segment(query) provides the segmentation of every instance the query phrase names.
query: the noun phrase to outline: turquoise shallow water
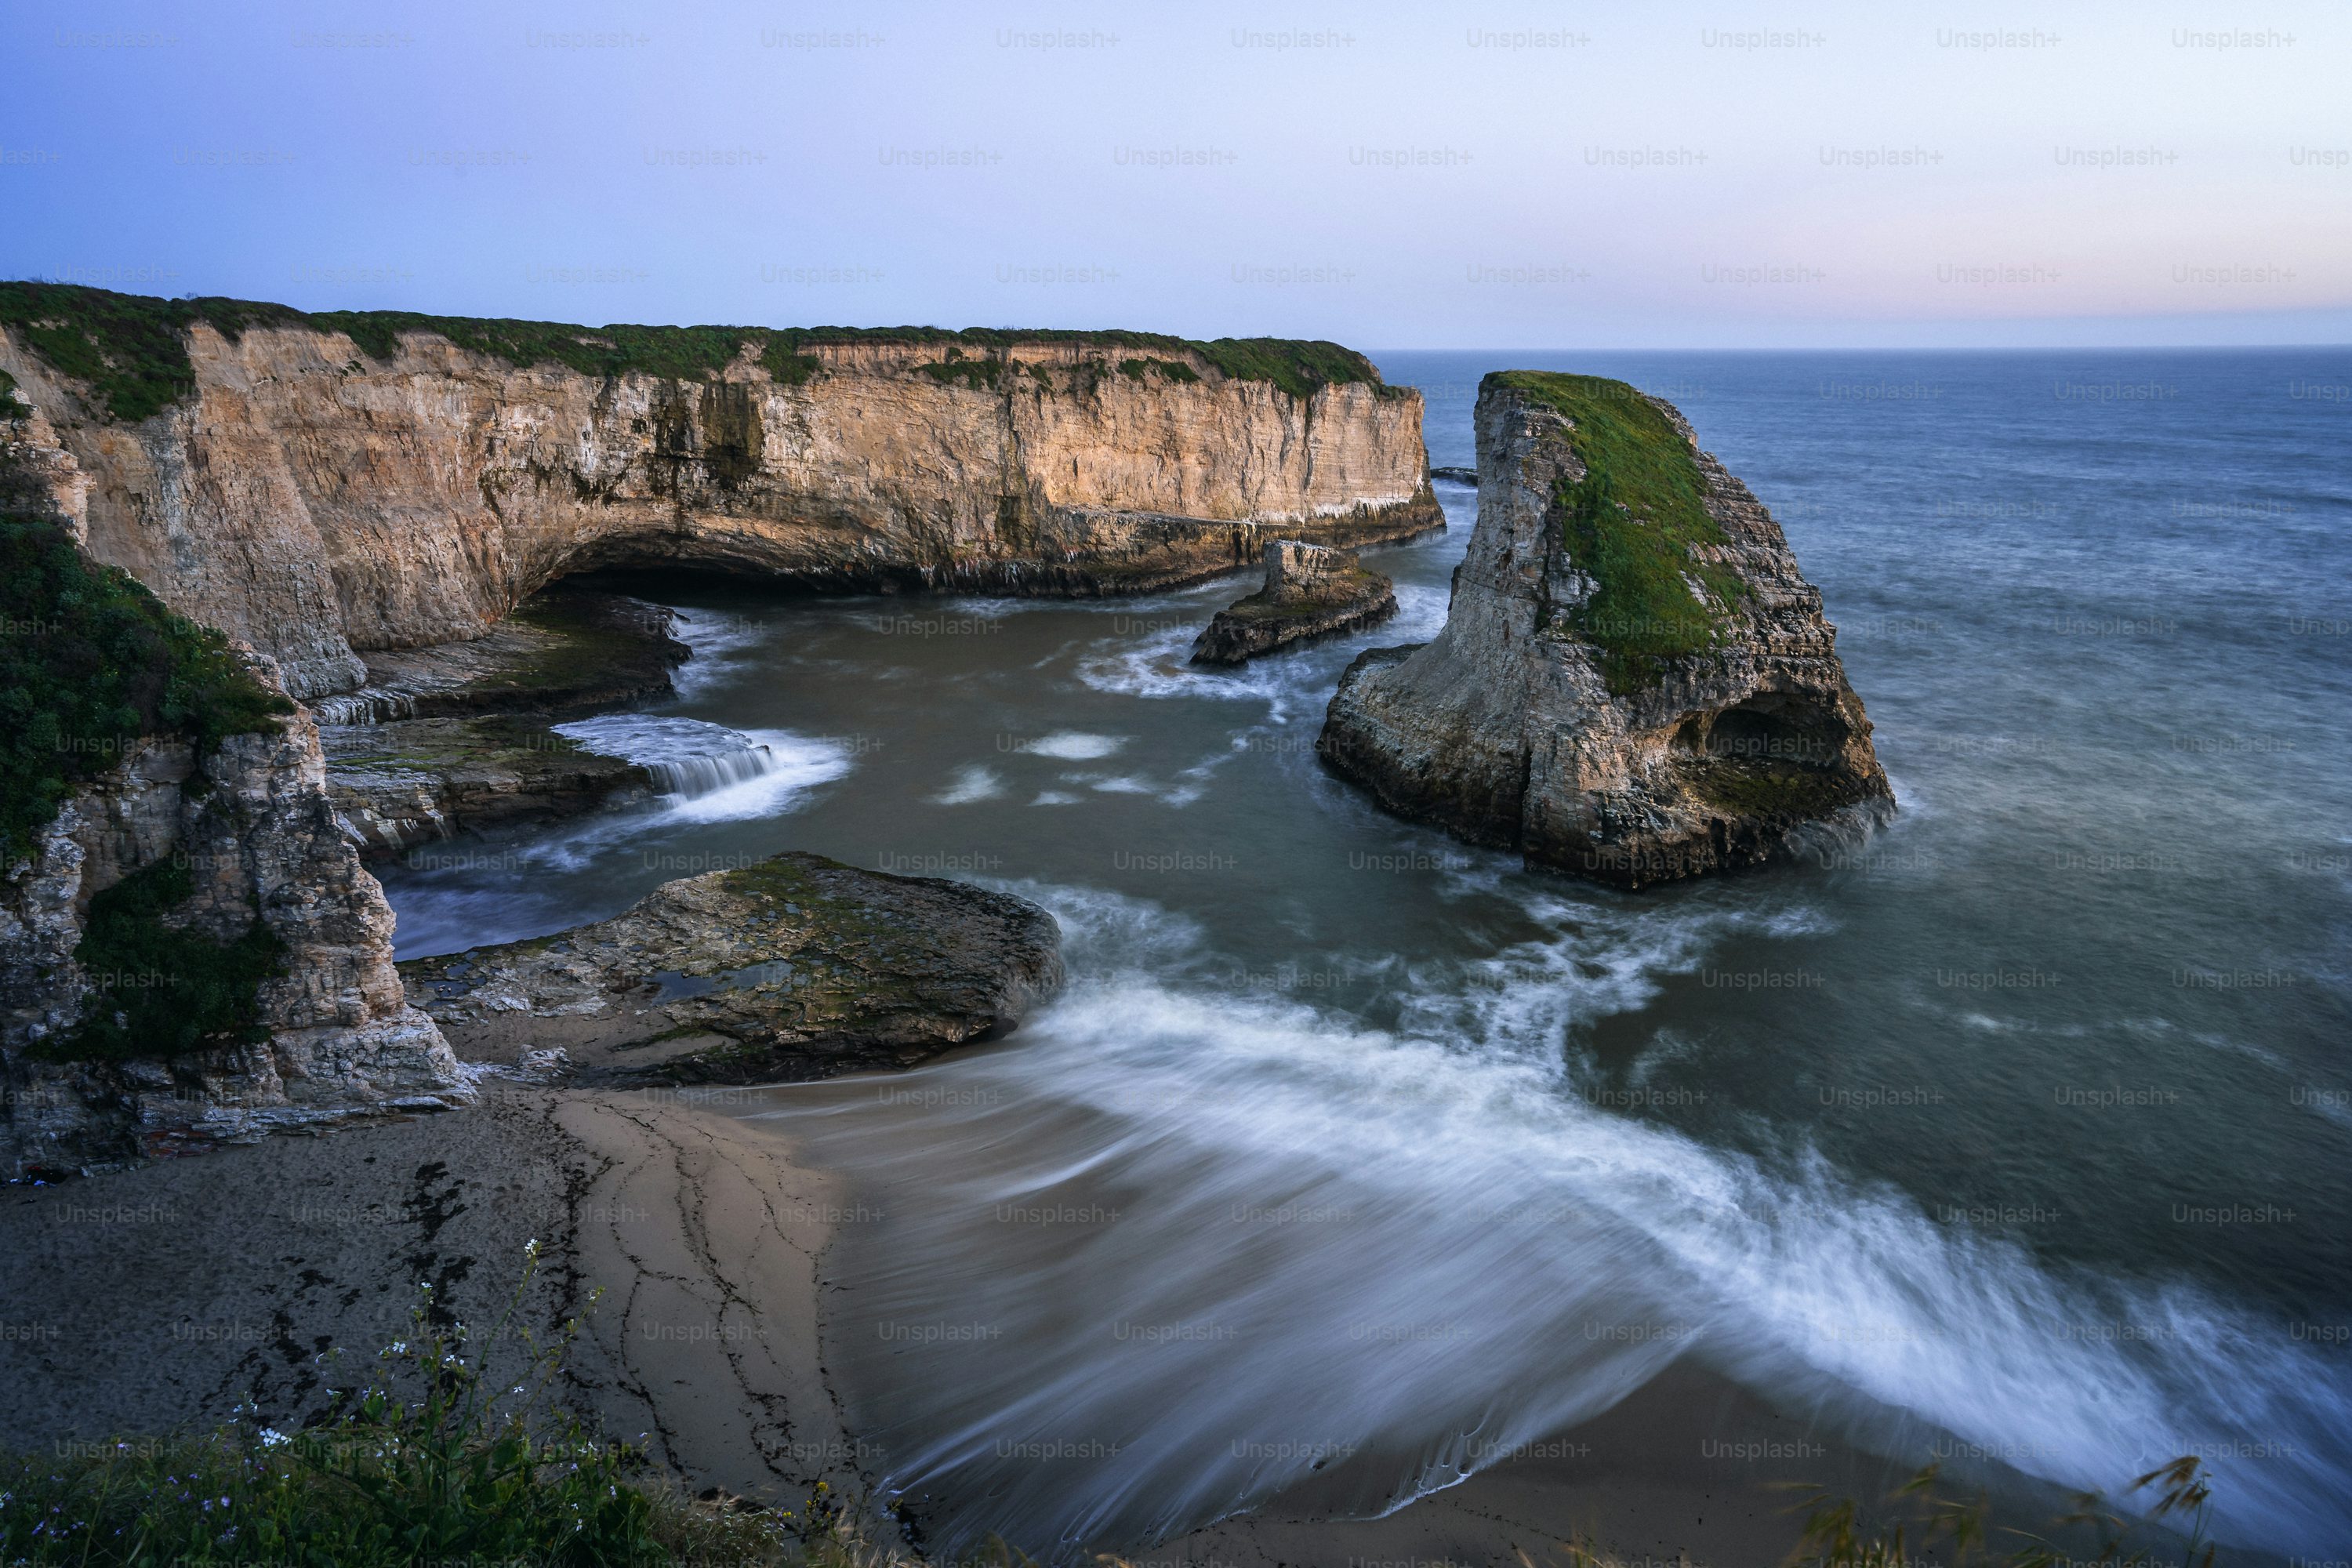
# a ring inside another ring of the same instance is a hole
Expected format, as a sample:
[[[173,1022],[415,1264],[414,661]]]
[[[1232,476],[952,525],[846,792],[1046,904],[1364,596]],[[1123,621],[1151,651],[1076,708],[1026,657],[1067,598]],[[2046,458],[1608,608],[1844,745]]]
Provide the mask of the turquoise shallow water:
[[[1210,1517],[1312,1474],[1369,1508],[1575,1421],[1685,1354],[1876,1442],[1999,1456],[2027,1473],[2109,1490],[2179,1451],[2207,1456],[2229,1532],[2306,1556],[2352,1541],[2352,353],[2287,351],[2157,354],[1388,355],[1384,373],[1425,388],[1433,462],[1470,462],[1469,395],[1483,370],[1521,364],[1616,374],[1668,396],[1780,518],[1833,621],[1903,811],[1851,860],[1626,897],[1563,882],[1384,817],[1315,764],[1311,742],[1338,671],[1362,647],[1429,636],[1472,520],[1468,492],[1445,487],[1452,532],[1376,554],[1401,586],[1391,626],[1225,675],[1189,671],[1182,652],[1233,583],[1121,604],[779,599],[733,584],[639,583],[682,610],[704,658],[670,712],[752,732],[783,765],[693,799],[513,839],[430,847],[386,875],[406,954],[537,932],[613,911],[666,879],[785,847],[1013,886],[1055,908],[1068,931],[1074,987],[1006,1045],[897,1079],[789,1090],[775,1116],[874,1193],[879,1220],[844,1234],[845,1375],[898,1481],[940,1521],[1023,1525],[1035,1541],[1129,1540]]]

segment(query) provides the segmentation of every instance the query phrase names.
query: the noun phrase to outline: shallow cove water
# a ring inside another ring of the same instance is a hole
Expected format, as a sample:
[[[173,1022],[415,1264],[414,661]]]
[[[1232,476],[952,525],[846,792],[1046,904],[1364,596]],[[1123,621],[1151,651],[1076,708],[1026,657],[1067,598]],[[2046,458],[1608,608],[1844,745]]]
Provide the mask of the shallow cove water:
[[[1362,647],[1429,637],[1474,517],[1470,492],[1441,485],[1454,529],[1367,558],[1399,582],[1391,625],[1228,673],[1187,668],[1190,638],[1241,580],[1129,602],[778,599],[742,585],[661,585],[700,656],[667,713],[729,725],[769,747],[776,765],[714,791],[510,839],[427,847],[386,873],[404,957],[540,932],[614,912],[665,879],[799,847],[882,869],[970,877],[1037,898],[1063,921],[1073,984],[1007,1042],[908,1074],[770,1091],[762,1111],[860,1188],[834,1257],[835,1371],[885,1472],[945,1545],[995,1530],[1032,1552],[1149,1541],[1307,1483],[1326,1507],[1375,1512],[1603,1409],[1682,1356],[1902,1457],[1997,1458],[2034,1477],[2110,1492],[2181,1452],[2208,1459],[2224,1538],[2310,1556],[2352,1542],[2352,982],[2344,961],[2352,927],[2352,353],[2285,351],[2147,354],[1386,355],[1385,374],[1425,388],[1432,462],[1466,465],[1476,376],[1508,364],[1613,374],[1670,398],[1778,516],[1826,605],[1903,807],[1892,827],[1842,861],[1624,896],[1543,875],[1386,817],[1317,765],[1312,742],[1339,669]]]

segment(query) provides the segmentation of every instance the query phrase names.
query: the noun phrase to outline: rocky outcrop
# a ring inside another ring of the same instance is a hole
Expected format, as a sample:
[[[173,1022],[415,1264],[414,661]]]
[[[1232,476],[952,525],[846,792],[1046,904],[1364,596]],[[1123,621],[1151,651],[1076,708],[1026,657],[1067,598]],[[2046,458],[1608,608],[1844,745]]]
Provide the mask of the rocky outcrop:
[[[535,589],[574,570],[656,564],[703,568],[820,588],[918,588],[1088,595],[1150,590],[1245,564],[1275,533],[1339,545],[1397,539],[1444,524],[1426,480],[1417,393],[1381,385],[1368,362],[1329,344],[1187,343],[1131,334],[771,333],[739,329],[573,328],[361,314],[321,318],[229,300],[162,301],[44,285],[0,284],[0,367],[50,422],[88,481],[79,510],[92,553],[131,570],[174,608],[274,654],[298,698],[352,690],[369,679],[361,654],[479,637]]]
[[[1024,900],[956,882],[862,871],[812,854],[795,853],[666,884],[619,917],[545,937],[401,964],[410,999],[437,1020],[462,1056],[595,1081],[798,1081],[875,1068],[905,1068],[955,1046],[1005,1034],[1062,981],[1058,929],[1049,913]]]
[[[114,768],[66,800],[29,856],[0,872],[0,1175],[52,1174],[123,1163],[290,1125],[446,1108],[471,1098],[456,1059],[431,1019],[407,1004],[391,961],[393,914],[334,818],[315,727],[298,710],[268,732],[230,735],[205,752],[176,738],[135,744]],[[71,1048],[78,1026],[135,996],[174,996],[206,981],[169,965],[94,973],[79,956],[96,895],[160,866],[184,874],[189,894],[164,919],[174,930],[200,931],[226,945],[257,922],[278,945],[278,960],[255,993],[256,1040],[180,1054],[94,1058]],[[255,677],[274,683],[275,671],[257,658]]]
[[[673,611],[626,596],[565,583],[535,595],[494,629],[480,637],[420,648],[374,651],[364,660],[367,683],[350,693],[318,699],[310,706],[322,723],[340,725],[398,719],[496,712],[559,713],[621,704],[671,694],[674,668],[692,657],[690,648],[673,636]]]
[[[532,717],[493,714],[322,729],[329,795],[336,811],[367,852],[390,852],[457,833],[572,816],[646,797],[656,785],[649,770],[621,758],[597,753]]]
[[[1527,861],[1628,888],[1782,859],[1831,818],[1851,825],[1893,805],[1862,703],[1848,686],[1817,591],[1802,578],[1780,530],[1747,488],[1702,450],[1676,411],[1619,383],[1525,372],[1488,376],[1476,405],[1480,513],[1442,632],[1430,644],[1368,652],[1342,678],[1318,745],[1324,761],[1401,815],[1434,823],[1472,842],[1521,850]]]
[[[1218,614],[1196,639],[1191,656],[1194,664],[1237,665],[1282,647],[1311,641],[1377,624],[1397,613],[1391,580],[1362,567],[1354,552],[1281,539],[1266,547],[1264,587]]]

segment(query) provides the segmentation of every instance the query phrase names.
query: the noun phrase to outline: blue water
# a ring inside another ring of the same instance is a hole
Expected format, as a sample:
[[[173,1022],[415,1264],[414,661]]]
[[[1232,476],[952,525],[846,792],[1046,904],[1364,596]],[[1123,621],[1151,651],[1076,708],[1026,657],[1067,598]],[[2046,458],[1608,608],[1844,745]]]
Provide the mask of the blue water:
[[[1425,389],[1432,461],[1468,465],[1476,378],[1507,365],[1612,374],[1666,396],[1772,510],[1823,598],[1902,807],[1893,826],[1848,860],[1624,896],[1547,876],[1385,816],[1317,766],[1311,742],[1339,669],[1363,647],[1432,636],[1475,511],[1468,491],[1441,485],[1453,530],[1372,557],[1399,584],[1391,626],[1225,675],[1185,667],[1191,633],[1238,589],[1227,582],[1129,603],[779,599],[745,585],[676,591],[704,658],[669,712],[752,731],[793,765],[770,784],[484,847],[435,847],[387,876],[405,952],[442,951],[608,914],[669,877],[792,847],[884,868],[980,877],[1045,901],[1064,921],[1073,985],[1004,1045],[887,1080],[776,1090],[772,1119],[873,1194],[887,1222],[848,1229],[827,1258],[840,1289],[834,1368],[860,1428],[943,1542],[1000,1529],[1034,1552],[1152,1540],[1316,1479],[1339,1508],[1378,1509],[1591,1415],[1683,1354],[1895,1458],[1995,1453],[2029,1476],[2121,1495],[2133,1476],[2186,1452],[2209,1460],[2224,1537],[2312,1556],[2352,1542],[2352,351],[2125,354],[1386,354],[1384,374]]]

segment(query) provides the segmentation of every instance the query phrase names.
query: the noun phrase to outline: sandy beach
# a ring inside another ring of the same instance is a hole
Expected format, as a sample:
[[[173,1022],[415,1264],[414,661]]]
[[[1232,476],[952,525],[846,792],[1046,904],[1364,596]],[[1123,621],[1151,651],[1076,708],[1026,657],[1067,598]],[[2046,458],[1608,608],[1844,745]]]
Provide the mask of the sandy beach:
[[[567,1368],[571,1396],[614,1436],[640,1441],[687,1486],[797,1508],[822,1481],[837,1496],[870,1495],[886,1446],[852,1425],[847,1394],[827,1371],[825,1245],[857,1199],[838,1176],[796,1163],[791,1141],[741,1115],[766,1102],[762,1090],[587,1092],[490,1080],[478,1110],[263,1142],[0,1196],[0,1322],[6,1331],[0,1427],[25,1447],[72,1445],[213,1425],[250,1396],[264,1421],[289,1426],[362,1378],[373,1350],[406,1333],[420,1283],[457,1320],[487,1325],[511,1294],[530,1240],[543,1257],[519,1317],[542,1331],[597,1300]],[[1379,1519],[1325,1518],[1308,1489],[1176,1540],[1129,1549],[1137,1565],[1572,1563],[1579,1550],[1618,1563],[1759,1568],[1782,1561],[1798,1535],[1799,1482],[1864,1499],[1885,1496],[1916,1468],[1864,1453],[1685,1363],[1598,1418]],[[2037,1526],[2063,1502],[2051,1489],[2024,1487],[2003,1500],[1996,1523]],[[521,1363],[520,1344],[489,1344],[492,1363]]]

